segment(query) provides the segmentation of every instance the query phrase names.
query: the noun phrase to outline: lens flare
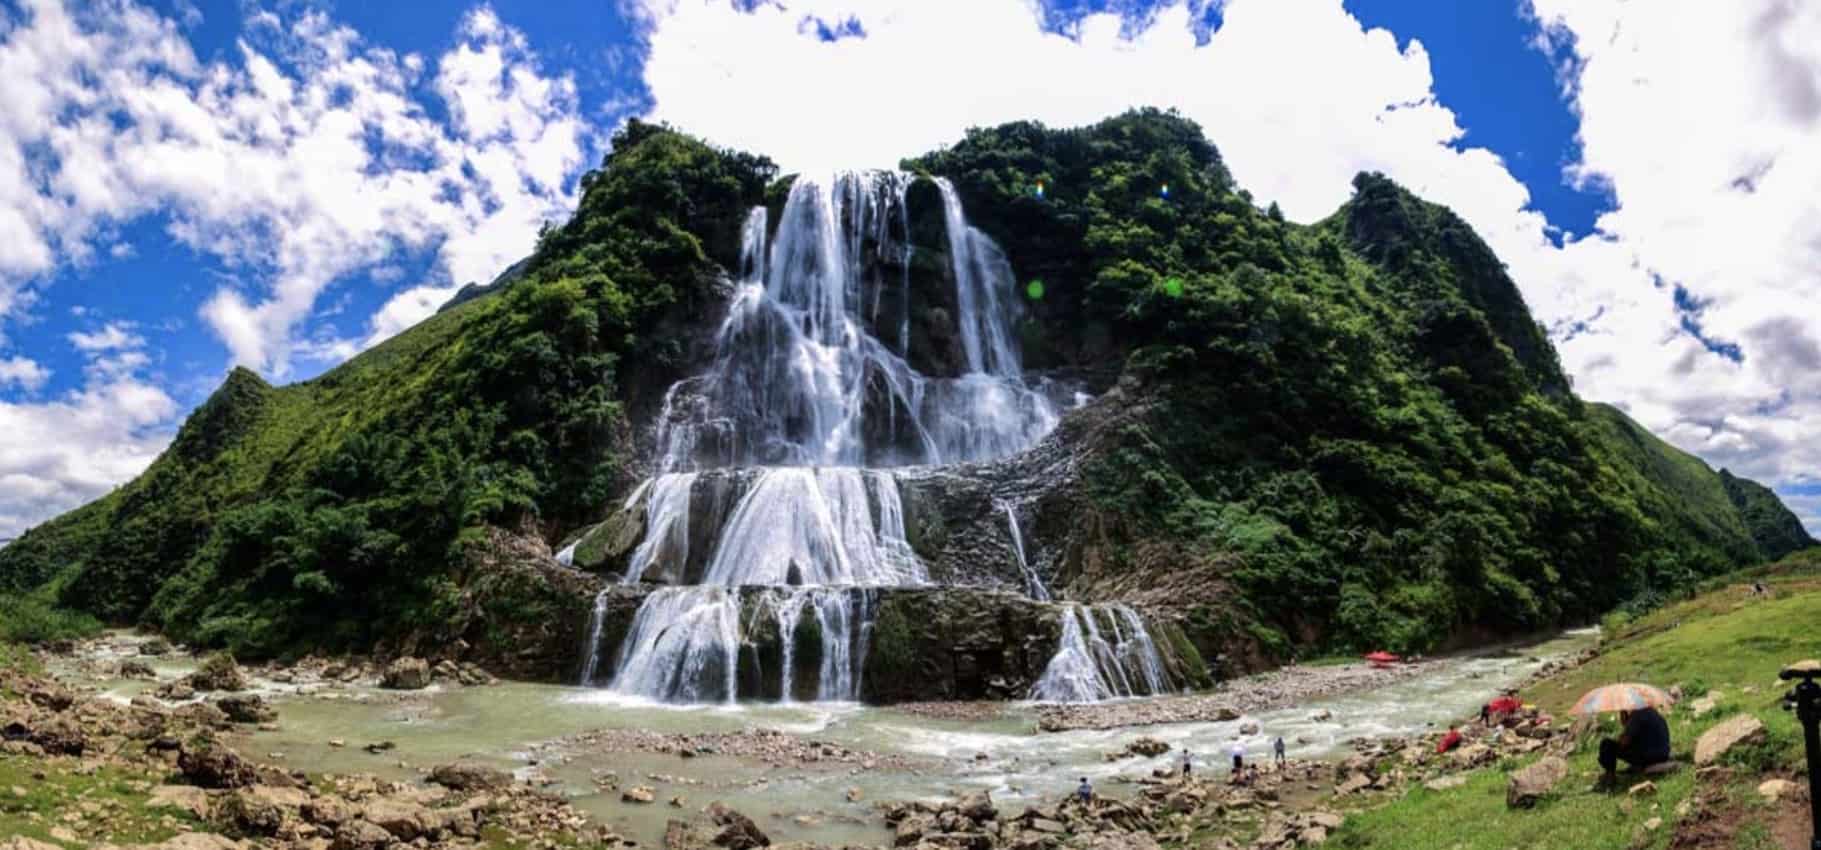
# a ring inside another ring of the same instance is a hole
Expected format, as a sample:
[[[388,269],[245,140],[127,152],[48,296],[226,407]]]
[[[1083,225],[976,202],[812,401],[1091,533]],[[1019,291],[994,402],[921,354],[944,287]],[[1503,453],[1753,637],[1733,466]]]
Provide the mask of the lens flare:
[[[1169,187],[1167,183],[1161,184],[1160,196],[1166,200],[1169,196]]]
[[[1178,277],[1170,277],[1165,279],[1162,285],[1163,292],[1170,297],[1175,298],[1180,298],[1183,293],[1183,281]]]
[[[1044,296],[1045,288],[1042,279],[1032,279],[1027,285],[1025,290],[1028,298],[1033,301],[1041,300]]]

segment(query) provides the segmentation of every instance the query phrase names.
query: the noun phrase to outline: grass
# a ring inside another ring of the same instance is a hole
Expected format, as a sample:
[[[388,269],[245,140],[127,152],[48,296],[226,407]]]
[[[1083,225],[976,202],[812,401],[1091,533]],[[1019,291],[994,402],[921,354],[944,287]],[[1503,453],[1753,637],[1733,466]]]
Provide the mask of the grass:
[[[1688,766],[1698,735],[1737,712],[1748,712],[1764,722],[1768,733],[1766,744],[1734,750],[1724,761],[1738,771],[1726,793],[1752,810],[1760,772],[1792,769],[1804,758],[1798,725],[1780,703],[1787,686],[1775,678],[1785,663],[1821,655],[1821,579],[1807,570],[1762,572],[1770,597],[1753,596],[1749,580],[1669,605],[1627,624],[1597,659],[1531,687],[1523,696],[1559,717],[1579,696],[1592,687],[1617,681],[1640,681],[1667,687],[1680,684],[1689,696],[1719,690],[1717,709],[1701,719],[1681,710],[1668,712],[1675,757]],[[1385,806],[1352,814],[1329,846],[1413,850],[1499,850],[1515,847],[1573,850],[1667,846],[1679,816],[1676,807],[1695,791],[1695,776],[1691,767],[1657,781],[1656,795],[1637,798],[1591,790],[1598,775],[1596,734],[1584,739],[1569,759],[1571,771],[1553,796],[1532,810],[1509,810],[1505,804],[1507,768],[1475,771],[1464,786],[1435,793],[1419,786]],[[1747,821],[1737,835],[1737,847],[1768,846],[1769,834],[1762,824]],[[1652,833],[1642,827],[1652,817],[1662,818],[1663,825]],[[1612,719],[1606,719],[1603,735],[1616,732]]]
[[[93,617],[82,613],[55,607],[40,594],[0,594],[0,642],[35,643],[54,640],[82,638],[98,634],[102,629],[102,624]]]
[[[0,835],[28,837],[66,847],[86,847],[93,843],[149,843],[162,841],[185,831],[202,829],[200,822],[186,812],[146,806],[147,792],[158,782],[155,775],[106,765],[85,774],[77,771],[73,762],[0,755]],[[78,842],[60,841],[51,834],[58,826],[80,837]],[[81,828],[65,820],[71,813],[80,813],[84,819]]]

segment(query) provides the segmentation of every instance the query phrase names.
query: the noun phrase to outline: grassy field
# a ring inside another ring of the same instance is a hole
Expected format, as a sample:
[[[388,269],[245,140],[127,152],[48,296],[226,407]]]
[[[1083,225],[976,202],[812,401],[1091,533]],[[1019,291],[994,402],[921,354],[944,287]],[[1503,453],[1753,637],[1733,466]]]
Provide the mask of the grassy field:
[[[1812,555],[1791,568],[1771,569],[1643,616],[1607,638],[1606,651],[1589,663],[1538,684],[1522,696],[1559,716],[1587,689],[1612,682],[1637,681],[1683,689],[1686,700],[1718,691],[1717,709],[1700,719],[1685,709],[1668,712],[1675,757],[1688,767],[1656,782],[1656,794],[1637,797],[1597,790],[1597,735],[1586,737],[1569,760],[1571,772],[1552,797],[1530,811],[1505,807],[1506,773],[1525,762],[1513,761],[1472,774],[1465,785],[1437,793],[1419,787],[1390,804],[1351,815],[1329,846],[1410,850],[1498,850],[1509,848],[1592,850],[1667,846],[1698,789],[1691,764],[1694,744],[1702,732],[1734,714],[1747,711],[1765,723],[1768,733],[1765,744],[1734,750],[1724,761],[1734,774],[1713,790],[1739,820],[1729,845],[1750,850],[1776,847],[1767,821],[1776,813],[1752,791],[1766,774],[1785,775],[1804,758],[1799,726],[1780,704],[1788,685],[1777,680],[1778,671],[1790,661],[1821,656],[1821,578]],[[1762,596],[1753,592],[1751,579],[1762,579],[1769,592]],[[1661,819],[1654,830],[1645,825],[1654,818]],[[1616,732],[1608,718],[1606,735]]]

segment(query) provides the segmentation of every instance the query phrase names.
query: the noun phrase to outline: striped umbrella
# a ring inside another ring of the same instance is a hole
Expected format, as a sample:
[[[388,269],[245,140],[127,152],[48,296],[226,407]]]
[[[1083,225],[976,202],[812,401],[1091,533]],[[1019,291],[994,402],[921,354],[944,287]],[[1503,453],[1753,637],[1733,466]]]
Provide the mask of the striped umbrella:
[[[1673,703],[1672,698],[1662,690],[1651,685],[1636,683],[1618,683],[1595,688],[1581,697],[1570,710],[1571,714],[1581,715],[1633,710],[1649,707],[1667,706]]]

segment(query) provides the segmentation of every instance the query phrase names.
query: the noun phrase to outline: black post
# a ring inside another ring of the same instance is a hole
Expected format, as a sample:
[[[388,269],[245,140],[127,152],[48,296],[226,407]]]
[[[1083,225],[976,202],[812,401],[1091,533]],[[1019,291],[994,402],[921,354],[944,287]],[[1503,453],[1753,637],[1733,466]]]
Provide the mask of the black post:
[[[1821,685],[1816,682],[1821,670],[1791,667],[1781,673],[1783,679],[1802,679],[1787,697],[1796,710],[1798,720],[1804,728],[1811,808],[1811,850],[1821,850]]]

